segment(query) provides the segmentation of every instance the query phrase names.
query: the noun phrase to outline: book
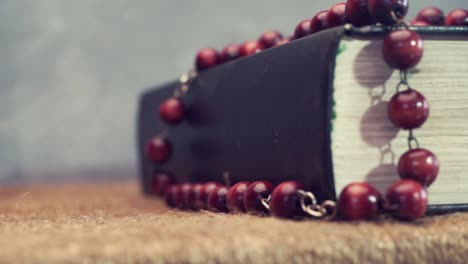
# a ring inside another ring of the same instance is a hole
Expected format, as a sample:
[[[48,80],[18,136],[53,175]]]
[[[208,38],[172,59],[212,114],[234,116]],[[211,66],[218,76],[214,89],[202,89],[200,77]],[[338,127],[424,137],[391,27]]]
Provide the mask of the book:
[[[187,120],[177,127],[169,127],[168,134],[174,149],[172,158],[164,165],[156,166],[146,159],[144,152],[146,143],[155,135],[161,132],[165,126],[160,119],[157,110],[160,103],[171,95],[179,83],[173,82],[150,89],[141,96],[139,106],[137,151],[139,155],[143,191],[150,193],[154,170],[166,170],[175,174],[179,181],[204,182],[212,180],[222,181],[224,172],[229,174],[233,182],[242,181],[268,180],[276,184],[288,180],[298,180],[320,200],[335,199],[343,187],[352,182],[367,181],[384,193],[387,187],[399,178],[396,168],[399,156],[407,150],[407,131],[400,131],[391,124],[386,114],[386,103],[396,90],[400,75],[385,64],[381,51],[384,28],[375,26],[359,29],[339,26],[248,57],[239,59],[200,73],[184,99],[189,113]],[[468,210],[468,124],[465,120],[468,114],[468,29],[461,27],[413,27],[423,38],[425,47],[422,61],[409,74],[409,81],[412,87],[426,96],[430,105],[430,117],[423,127],[414,131],[422,147],[433,151],[440,160],[441,168],[438,178],[429,190],[429,211],[433,213]]]

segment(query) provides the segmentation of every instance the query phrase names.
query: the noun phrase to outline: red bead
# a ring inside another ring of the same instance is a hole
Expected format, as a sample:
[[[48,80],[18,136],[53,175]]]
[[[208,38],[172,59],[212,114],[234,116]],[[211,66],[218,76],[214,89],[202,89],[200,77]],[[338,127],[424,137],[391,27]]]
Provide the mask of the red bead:
[[[249,56],[257,53],[261,51],[263,47],[261,45],[258,41],[254,40],[250,40],[245,42],[241,45],[240,52],[241,57]]]
[[[175,183],[175,181],[174,177],[170,173],[164,172],[158,172],[154,174],[153,185],[153,192],[158,196],[164,196],[168,187]]]
[[[412,21],[411,21],[410,25],[415,26],[423,27],[428,26],[429,26],[431,25],[423,21],[418,21],[414,20]]]
[[[311,34],[310,30],[310,26],[311,20],[309,19],[308,19],[301,21],[296,27],[294,33],[294,39],[298,39],[309,35]]]
[[[163,121],[170,125],[176,125],[183,121],[183,120],[185,116],[185,107],[183,103],[180,99],[173,97],[172,98],[166,99],[161,105],[159,109],[160,115]]]
[[[426,7],[421,10],[417,15],[415,20],[418,21],[424,22],[430,25],[443,25],[445,19],[443,11],[439,8],[435,7]]]
[[[223,49],[220,54],[220,63],[224,63],[229,61],[234,60],[240,57],[240,51],[241,45],[237,44],[230,44],[223,48]]]
[[[333,27],[343,25],[345,24],[345,11],[346,3],[339,3],[330,8],[328,12],[327,13],[327,17],[328,27]]]
[[[166,162],[171,156],[172,152],[172,146],[170,142],[166,138],[159,136],[155,137],[149,141],[146,147],[146,155],[149,159],[158,164]]]
[[[312,18],[310,25],[310,30],[311,34],[321,31],[325,29],[329,28],[329,24],[327,19],[328,11],[321,11]]]
[[[369,0],[368,2],[369,12],[374,19],[378,22],[384,25],[392,25],[398,21],[394,19],[401,19],[405,17],[407,13],[409,5],[407,0]]]
[[[396,126],[400,128],[408,130],[418,128],[422,126],[428,118],[429,114],[429,105],[427,101],[424,96],[420,93],[413,89],[409,89],[398,93],[393,96],[387,106],[387,110],[390,121]]]
[[[267,181],[257,181],[250,184],[244,194],[243,200],[247,213],[263,215],[270,213],[262,204],[262,200],[267,198],[273,190],[273,184]]]
[[[277,43],[276,41],[275,47],[278,46],[280,46],[290,42],[291,41],[290,38],[285,38],[281,40],[280,39]]]
[[[422,185],[415,181],[411,180],[400,180],[391,186],[388,190],[386,195],[386,199],[389,206],[395,210],[395,216],[402,219],[407,220],[413,220],[424,216],[427,208],[427,191]]]
[[[244,194],[247,189],[247,188],[250,183],[248,182],[239,182],[231,187],[228,192],[227,194],[226,201],[228,209],[232,212],[241,213],[245,213],[246,209],[244,205]]]
[[[382,197],[380,193],[374,187],[367,183],[352,183],[346,186],[342,191],[339,197],[338,208],[338,212],[340,216],[344,219],[349,220],[367,220],[372,219],[378,216],[379,212],[382,202]]]
[[[180,190],[181,208],[184,209],[195,209],[193,203],[194,203],[193,190],[193,184],[187,183],[183,183],[185,184],[181,184]]]
[[[196,206],[197,208],[202,209],[208,209],[207,202],[208,196],[210,192],[216,188],[216,187],[221,186],[221,184],[216,182],[210,182],[203,184],[203,185],[201,189],[200,189],[198,193],[195,194]]]
[[[457,9],[450,12],[445,19],[445,25],[450,26],[468,26],[468,10],[462,9]]]
[[[435,155],[431,152],[425,149],[412,149],[403,154],[400,158],[398,164],[398,172],[401,178],[406,179],[410,179],[414,180],[418,182],[424,186],[428,187],[434,182],[438,175],[439,169],[439,161]]]
[[[348,0],[346,3],[345,14],[346,12],[346,20],[353,25],[357,27],[359,27],[376,24],[376,22],[374,18],[370,15],[368,7],[368,0]]]
[[[212,211],[218,212],[222,212],[226,213],[230,211],[229,210],[226,204],[226,197],[228,192],[228,188],[224,186],[217,186],[216,188],[209,193],[207,203],[208,209]]]
[[[393,68],[404,70],[412,68],[418,64],[422,57],[423,53],[423,43],[418,33],[411,30],[404,29],[390,32],[385,36],[383,44],[383,52],[384,58],[388,65]]]
[[[261,35],[258,41],[263,48],[266,49],[276,46],[276,43],[283,39],[283,37],[281,33],[276,31],[267,31]]]
[[[285,218],[291,218],[304,215],[301,206],[300,201],[300,197],[298,193],[299,190],[303,190],[303,186],[299,182],[293,181],[288,181],[282,183],[275,188],[272,193],[270,203],[269,202],[270,211],[273,216]]]
[[[174,207],[179,207],[181,203],[180,189],[180,185],[171,185],[167,190],[165,194],[165,201],[168,206],[171,207],[176,208]]]
[[[205,184],[197,183],[195,185],[194,183],[190,196],[192,200],[191,202],[192,208],[196,210],[201,209],[203,209],[201,205],[200,204],[199,199],[201,192],[204,187]],[[205,204],[206,207],[206,201],[204,204]]]
[[[219,63],[219,55],[217,50],[212,48],[202,48],[197,54],[195,63],[197,70],[201,71],[207,69],[211,68],[215,66]]]

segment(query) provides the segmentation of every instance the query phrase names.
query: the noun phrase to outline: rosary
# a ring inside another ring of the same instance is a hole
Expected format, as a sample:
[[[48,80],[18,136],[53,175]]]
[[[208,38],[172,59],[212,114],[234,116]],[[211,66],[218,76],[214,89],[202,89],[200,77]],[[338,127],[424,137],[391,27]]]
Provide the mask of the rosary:
[[[153,189],[156,194],[164,198],[167,206],[188,210],[209,210],[217,212],[247,213],[259,215],[270,215],[282,218],[300,218],[358,220],[370,220],[382,215],[389,215],[402,220],[414,220],[425,216],[428,202],[427,188],[436,180],[439,172],[439,162],[435,154],[421,147],[413,132],[422,126],[429,117],[429,104],[424,96],[410,85],[407,78],[408,71],[416,66],[423,56],[423,42],[418,33],[410,29],[404,21],[409,5],[408,0],[349,0],[335,5],[329,10],[320,12],[311,19],[301,21],[295,29],[293,36],[285,38],[278,31],[269,31],[262,34],[258,40],[248,41],[240,45],[231,43],[219,52],[212,48],[204,48],[198,52],[195,63],[196,71],[191,71],[180,78],[180,85],[175,89],[173,97],[166,99],[159,107],[160,118],[169,126],[175,126],[184,121],[187,111],[183,99],[197,75],[197,71],[202,71],[239,58],[248,56],[333,27],[344,25],[358,27],[380,24],[385,28],[382,50],[383,58],[390,67],[399,71],[400,80],[396,87],[396,91],[388,104],[388,119],[397,127],[408,132],[408,150],[399,158],[397,169],[400,179],[390,186],[384,197],[376,188],[365,182],[350,183],[341,192],[337,201],[327,200],[319,204],[313,193],[307,191],[299,181],[288,181],[275,186],[267,181],[239,182],[231,186],[228,182],[186,183],[177,184],[171,172],[154,172]],[[468,26],[468,10],[460,9],[453,10],[445,17],[442,11],[434,6],[422,9],[411,23],[412,26],[446,25],[451,26]],[[162,165],[172,157],[172,144],[165,132],[150,139],[146,147],[146,156],[156,165]]]

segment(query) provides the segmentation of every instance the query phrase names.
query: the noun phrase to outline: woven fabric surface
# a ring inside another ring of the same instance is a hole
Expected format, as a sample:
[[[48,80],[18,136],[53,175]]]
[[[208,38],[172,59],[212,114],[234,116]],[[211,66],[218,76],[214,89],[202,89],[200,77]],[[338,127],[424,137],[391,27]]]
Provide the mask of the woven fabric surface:
[[[123,183],[101,184],[84,184],[28,186],[0,186],[0,263],[468,263],[468,214],[456,214],[426,218],[413,223],[405,223],[389,220],[382,220],[374,222],[331,222],[307,220],[293,221],[245,215],[219,214],[208,212],[183,212],[166,208],[160,200],[142,196],[135,183]]]

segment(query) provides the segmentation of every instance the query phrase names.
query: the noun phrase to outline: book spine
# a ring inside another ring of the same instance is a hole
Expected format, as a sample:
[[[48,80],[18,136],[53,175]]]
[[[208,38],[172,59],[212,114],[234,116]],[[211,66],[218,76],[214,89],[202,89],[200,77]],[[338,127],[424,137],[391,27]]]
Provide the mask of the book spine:
[[[276,184],[288,180],[296,180],[302,182],[306,188],[314,192],[320,200],[335,199],[330,143],[332,87],[336,53],[340,40],[344,33],[344,29],[338,28],[333,30],[328,30],[255,55],[225,64],[199,74],[184,100],[189,110],[189,116],[183,124],[169,129],[168,136],[174,147],[173,156],[166,164],[159,166],[150,163],[144,155],[145,144],[155,135],[165,128],[157,113],[160,102],[171,96],[177,83],[172,83],[151,89],[142,96],[140,102],[138,126],[138,152],[140,163],[143,187],[145,193],[151,193],[151,179],[154,170],[167,170],[173,172],[180,181],[204,182],[212,180],[223,181],[222,174],[228,171],[232,182],[240,181],[268,180]]]

